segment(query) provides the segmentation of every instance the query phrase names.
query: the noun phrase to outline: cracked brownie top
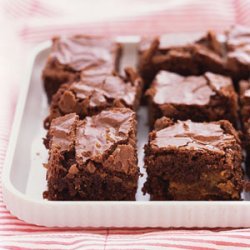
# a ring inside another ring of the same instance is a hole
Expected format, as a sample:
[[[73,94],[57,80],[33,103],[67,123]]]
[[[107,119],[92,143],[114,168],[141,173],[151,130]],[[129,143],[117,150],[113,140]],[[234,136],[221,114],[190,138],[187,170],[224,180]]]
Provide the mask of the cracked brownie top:
[[[171,122],[166,118],[162,118],[157,121],[156,126],[159,130],[153,131],[150,135],[150,144],[151,148],[156,150],[161,149],[176,149],[201,150],[212,151],[217,153],[224,154],[227,147],[231,147],[235,145],[239,144],[239,140],[238,136],[230,123],[226,121],[213,122],[207,123],[199,123],[193,122],[189,120],[185,121],[178,121],[175,123]],[[164,122],[166,123],[164,126]]]
[[[136,125],[135,114],[131,109],[125,108],[114,108],[103,111],[97,115],[91,117],[87,117],[83,120],[79,120],[79,116],[73,113],[54,119],[52,122],[45,141],[45,145],[52,150],[55,149],[63,154],[68,151],[72,151],[75,155],[76,163],[80,165],[87,164],[88,161],[101,162],[105,160],[109,155],[117,151],[117,148],[124,151],[122,155],[124,155],[126,162],[131,154],[126,154],[127,149],[119,146],[125,145],[130,152],[130,147],[135,147],[135,127]],[[119,161],[123,161],[122,160],[119,156]]]
[[[82,35],[78,35],[70,37],[54,37],[52,41],[52,51],[50,55],[50,59],[61,65],[63,65],[68,68],[72,70],[77,71],[88,70],[93,68],[105,67],[110,73],[114,70],[114,66],[116,62],[116,56],[117,52],[120,48],[120,45],[108,39],[100,37],[94,37]]]
[[[109,107],[128,107],[134,110],[138,107],[140,100],[142,85],[142,80],[133,68],[125,68],[126,77],[115,74],[111,74],[104,77],[101,77],[90,80],[82,79],[81,81],[77,81],[70,84],[65,84],[61,86],[53,98],[50,107],[50,114],[45,121],[45,128],[49,128],[52,119],[70,113],[75,113],[79,115],[81,119],[89,115],[89,116],[94,115]]]
[[[176,104],[199,105],[205,105],[209,103],[211,97],[218,94],[226,96],[233,90],[233,85],[231,79],[227,77],[215,74],[208,72],[201,76],[192,76],[184,77],[178,74],[166,71],[160,71],[157,75],[153,83],[151,88],[147,91],[146,95],[154,97],[153,98],[154,103],[159,104],[163,104],[167,103]]]

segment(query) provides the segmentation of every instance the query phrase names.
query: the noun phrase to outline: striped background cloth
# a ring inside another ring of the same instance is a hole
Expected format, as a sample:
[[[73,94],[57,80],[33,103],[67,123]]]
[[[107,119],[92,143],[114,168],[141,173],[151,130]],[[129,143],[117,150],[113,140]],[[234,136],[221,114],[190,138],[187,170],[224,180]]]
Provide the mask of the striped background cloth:
[[[85,1],[75,0],[56,0],[52,1],[46,0],[0,0],[0,87],[0,173],[3,165],[16,103],[19,91],[22,85],[23,66],[30,50],[37,43],[47,39],[56,34],[84,33],[106,35],[154,35],[169,32],[197,32],[209,29],[222,30],[234,24],[250,25],[250,1],[230,0],[174,0],[170,1],[158,0],[126,0],[122,1],[116,0],[89,0]],[[64,229],[40,227],[27,224],[17,219],[7,211],[3,202],[0,187],[0,249],[163,249],[167,248],[174,249],[250,249],[250,229],[165,229],[111,229]]]

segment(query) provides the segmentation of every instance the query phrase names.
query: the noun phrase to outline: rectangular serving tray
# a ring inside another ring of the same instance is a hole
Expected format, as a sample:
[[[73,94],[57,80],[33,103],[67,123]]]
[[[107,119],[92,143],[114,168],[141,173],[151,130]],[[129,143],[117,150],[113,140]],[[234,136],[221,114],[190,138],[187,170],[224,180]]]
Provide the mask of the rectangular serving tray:
[[[43,145],[42,139],[46,133],[43,127],[43,119],[48,115],[48,106],[41,78],[41,73],[49,52],[50,42],[46,42],[37,46],[32,53],[22,86],[22,90],[17,107],[6,159],[3,171],[3,196],[5,204],[12,214],[29,223],[51,227],[57,226],[62,227],[188,227],[250,227],[250,201],[250,194],[242,193],[243,201],[149,201],[149,195],[143,196],[141,189],[146,177],[145,171],[143,167],[143,147],[147,140],[148,129],[146,107],[141,107],[138,112],[138,147],[139,167],[144,176],[140,178],[136,201],[49,201],[43,199],[42,194],[46,187],[46,169],[42,166],[47,160],[48,155]],[[124,45],[124,51],[122,59],[122,68],[137,64],[137,49],[140,37],[129,36],[127,37],[120,37],[116,39]],[[170,39],[180,40],[181,35],[177,36],[168,35]]]

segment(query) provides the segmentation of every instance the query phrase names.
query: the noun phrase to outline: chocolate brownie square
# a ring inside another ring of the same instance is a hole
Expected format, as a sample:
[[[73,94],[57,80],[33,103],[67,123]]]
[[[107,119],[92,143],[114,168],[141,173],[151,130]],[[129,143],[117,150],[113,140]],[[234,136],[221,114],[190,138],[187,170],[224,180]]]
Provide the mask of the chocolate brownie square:
[[[62,85],[52,99],[50,107],[50,114],[44,121],[45,128],[49,128],[52,119],[71,113],[75,113],[79,115],[82,120],[85,117],[94,115],[109,107],[127,107],[136,110],[139,104],[143,86],[143,82],[137,73],[131,68],[125,68],[126,77],[122,77],[117,74],[113,74],[90,80],[84,78],[80,81]]]
[[[57,91],[61,84],[70,82],[79,79],[81,73],[86,79],[90,79],[112,73],[113,71],[117,71],[121,52],[121,45],[107,38],[81,35],[77,35],[70,37],[56,37],[52,39],[52,47],[45,67],[42,74],[42,79],[43,77],[45,91],[48,97],[49,103],[55,91]]]
[[[175,122],[165,117],[157,120],[155,128],[149,135],[149,139],[148,143],[145,147],[145,165],[148,176],[147,180],[144,186],[144,192],[148,192],[151,196],[151,200],[239,200],[243,185],[243,171],[241,167],[242,157],[240,141],[236,131],[228,121],[222,121],[206,123],[197,123],[189,120]]]
[[[45,142],[46,147],[49,149],[49,159],[47,165],[47,174],[48,190],[44,192],[44,197],[51,200],[135,200],[139,170],[137,163],[136,140],[136,121],[135,114],[131,109],[123,108],[114,108],[100,112],[97,116],[87,117],[83,120],[79,120],[79,116],[73,113],[57,118],[53,120]]]
[[[239,26],[235,26],[230,29],[230,30],[226,32],[226,46],[227,54],[226,52],[227,60],[227,64],[228,74],[237,80],[242,79],[248,79],[250,76],[250,28],[248,27]]]
[[[223,119],[231,121],[237,127],[238,115],[238,105],[237,96],[232,82],[230,78],[220,75],[208,72],[200,76],[189,76],[185,77],[178,74],[165,71],[160,71],[155,78],[150,88],[146,91],[146,95],[149,105],[149,122],[151,127],[157,118],[164,116],[166,116],[175,120],[185,120],[190,119],[197,122],[208,121],[215,121]]]
[[[248,174],[250,174],[250,81],[243,80],[239,82],[240,98],[240,103],[241,107],[240,111],[242,124],[243,134],[243,140],[246,151],[247,157],[246,163],[247,161],[247,166],[246,166]]]
[[[223,55],[224,36],[220,36],[210,31],[205,36],[201,36],[198,40],[196,35],[192,39],[188,38],[182,38],[183,42],[169,42],[169,36],[162,36],[154,39],[148,47],[148,41],[142,40],[141,44],[139,47],[139,71],[146,84],[147,88],[157,73],[161,70],[171,71],[183,75],[198,75],[210,71],[216,73],[223,73],[225,70],[225,59]]]

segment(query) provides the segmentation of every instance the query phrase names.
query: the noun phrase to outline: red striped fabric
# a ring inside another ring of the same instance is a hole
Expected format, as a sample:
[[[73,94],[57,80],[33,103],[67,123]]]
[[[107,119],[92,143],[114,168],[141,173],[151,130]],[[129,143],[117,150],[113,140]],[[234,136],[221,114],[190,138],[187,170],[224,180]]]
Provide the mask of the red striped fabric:
[[[250,1],[244,0],[173,0],[169,1],[157,0],[153,1],[147,0],[128,0],[124,1],[110,0],[102,1],[94,0],[80,1],[56,0],[52,1],[44,0],[8,0],[0,2],[0,33],[1,37],[0,48],[0,64],[1,68],[0,75],[1,84],[0,99],[0,179],[14,113],[18,93],[21,86],[21,77],[26,56],[30,47],[41,41],[49,39],[52,35],[59,34],[85,33],[107,35],[154,35],[169,32],[190,32],[203,31],[209,29],[222,30],[234,24],[250,25]],[[141,229],[137,228],[131,229],[108,229],[78,228],[74,229],[60,228],[48,228],[31,225],[17,219],[7,211],[3,202],[0,187],[0,249],[229,249],[250,249],[250,229],[193,229],[189,230],[179,229]]]
[[[158,11],[149,11],[149,5],[142,14],[138,15],[139,11],[134,11],[129,15],[134,6],[138,8],[150,1],[111,1],[114,6],[108,7],[102,12],[112,13],[112,10],[118,6],[119,13],[114,22],[112,18],[105,16],[98,18],[102,21],[89,21],[87,16],[87,20],[78,17],[80,11],[76,8],[74,13],[76,13],[76,17],[68,16],[63,16],[59,14],[51,7],[36,3],[39,1],[21,1],[10,0],[6,6],[8,16],[14,19],[19,18],[23,20],[24,25],[20,26],[18,30],[21,37],[27,42],[37,42],[48,38],[55,34],[68,34],[77,32],[80,30],[92,34],[110,34],[129,35],[133,34],[146,35],[154,35],[166,32],[173,32],[188,31],[192,32],[204,30],[204,28],[208,28],[218,30],[222,30],[237,22],[238,23],[248,25],[250,24],[248,15],[249,1],[218,1],[214,0],[192,1],[167,1],[173,4],[166,5],[164,1],[155,1],[159,6]],[[81,14],[83,16],[91,9],[87,7],[87,10],[82,9]],[[93,0],[93,6],[98,6],[99,1]],[[126,5],[132,8],[125,7],[126,12],[119,10]],[[52,17],[56,17],[57,22],[51,21]],[[21,16],[18,17],[18,11],[21,12]],[[26,3],[30,2],[30,6]],[[37,4],[32,4],[34,2]]]

